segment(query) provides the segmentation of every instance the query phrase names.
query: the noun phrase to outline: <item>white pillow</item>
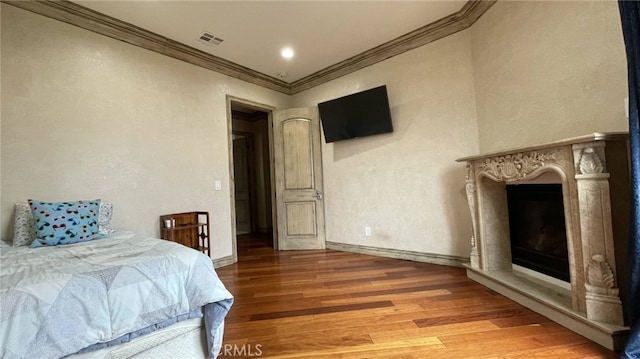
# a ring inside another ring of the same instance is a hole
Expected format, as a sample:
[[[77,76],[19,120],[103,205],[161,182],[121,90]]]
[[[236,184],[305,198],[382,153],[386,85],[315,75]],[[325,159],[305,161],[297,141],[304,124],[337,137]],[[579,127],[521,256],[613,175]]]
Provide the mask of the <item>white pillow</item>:
[[[25,202],[15,203],[15,213],[14,230],[13,247],[26,246],[30,245],[36,237],[35,224],[34,219],[29,204]]]
[[[99,220],[98,218],[99,232],[100,234],[107,235],[116,231],[111,228],[111,221],[112,217],[113,207],[112,203],[108,202],[101,201],[99,209]]]
[[[36,237],[35,222],[29,204],[26,202],[20,202],[15,204],[15,213],[14,230],[13,247],[24,246],[29,246]],[[113,207],[111,203],[100,201],[99,216],[98,222],[100,234],[107,235],[115,231],[111,228],[111,222]]]

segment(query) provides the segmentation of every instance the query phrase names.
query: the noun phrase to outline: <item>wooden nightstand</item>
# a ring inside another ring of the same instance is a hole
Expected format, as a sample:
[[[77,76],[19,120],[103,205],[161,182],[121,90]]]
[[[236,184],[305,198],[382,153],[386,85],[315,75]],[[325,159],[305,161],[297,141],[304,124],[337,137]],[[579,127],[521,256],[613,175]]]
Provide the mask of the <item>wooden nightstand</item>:
[[[172,241],[203,252],[210,256],[209,245],[210,237],[209,216],[209,212],[196,211],[194,212],[188,212],[164,215],[160,216],[160,231],[162,239]]]

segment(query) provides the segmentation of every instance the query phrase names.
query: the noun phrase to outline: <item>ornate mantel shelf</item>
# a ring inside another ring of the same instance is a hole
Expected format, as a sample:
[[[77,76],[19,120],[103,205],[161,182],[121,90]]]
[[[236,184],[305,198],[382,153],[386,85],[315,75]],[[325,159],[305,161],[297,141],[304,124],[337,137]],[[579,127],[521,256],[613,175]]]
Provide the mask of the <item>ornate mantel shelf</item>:
[[[629,180],[629,152],[628,133],[593,133],[588,135],[504,151],[461,158],[456,161],[467,163],[466,189],[472,221],[471,252],[466,274],[471,278],[579,333],[612,350],[619,350],[629,329],[624,325],[623,306],[627,294],[625,284],[621,288],[619,283],[626,283],[626,250],[628,231],[630,191]],[[506,185],[539,182],[562,184],[571,291],[552,285],[513,271],[510,242]]]
[[[460,158],[455,160],[458,162],[465,162],[502,156],[520,152],[520,153],[525,152],[536,151],[553,148],[582,143],[598,141],[608,141],[613,140],[620,141],[628,141],[628,132],[595,132],[586,135],[539,144],[494,152]]]

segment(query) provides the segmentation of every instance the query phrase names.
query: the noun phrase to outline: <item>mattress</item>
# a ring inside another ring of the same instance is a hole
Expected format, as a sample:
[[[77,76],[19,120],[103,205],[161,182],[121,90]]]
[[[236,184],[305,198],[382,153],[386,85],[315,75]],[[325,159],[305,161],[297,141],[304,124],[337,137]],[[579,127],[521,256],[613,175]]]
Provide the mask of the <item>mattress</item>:
[[[0,357],[9,359],[18,358],[57,358],[76,353],[83,348],[108,343],[128,341],[139,333],[156,329],[157,325],[203,308],[208,356],[216,357],[215,343],[221,341],[223,321],[233,301],[233,297],[226,289],[215,273],[210,258],[199,252],[172,242],[157,239],[130,232],[117,232],[104,239],[55,247],[30,248],[22,247],[2,248],[0,255]],[[180,326],[172,326],[166,332],[179,333]]]
[[[68,356],[69,359],[114,359],[137,358],[172,359],[181,358],[195,359],[207,357],[207,343],[204,330],[203,321],[200,317],[183,321],[146,335],[136,338],[130,342],[90,352]],[[218,336],[222,339],[222,333]],[[223,325],[219,330],[223,330]]]

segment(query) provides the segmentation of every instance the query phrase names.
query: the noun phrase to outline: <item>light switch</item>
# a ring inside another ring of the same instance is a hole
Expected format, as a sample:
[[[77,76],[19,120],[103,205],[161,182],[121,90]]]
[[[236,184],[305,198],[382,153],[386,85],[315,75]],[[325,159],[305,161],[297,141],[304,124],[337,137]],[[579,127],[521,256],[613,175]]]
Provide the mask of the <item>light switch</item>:
[[[222,189],[222,185],[220,180],[216,180],[215,183],[215,190],[219,190],[218,191]]]

